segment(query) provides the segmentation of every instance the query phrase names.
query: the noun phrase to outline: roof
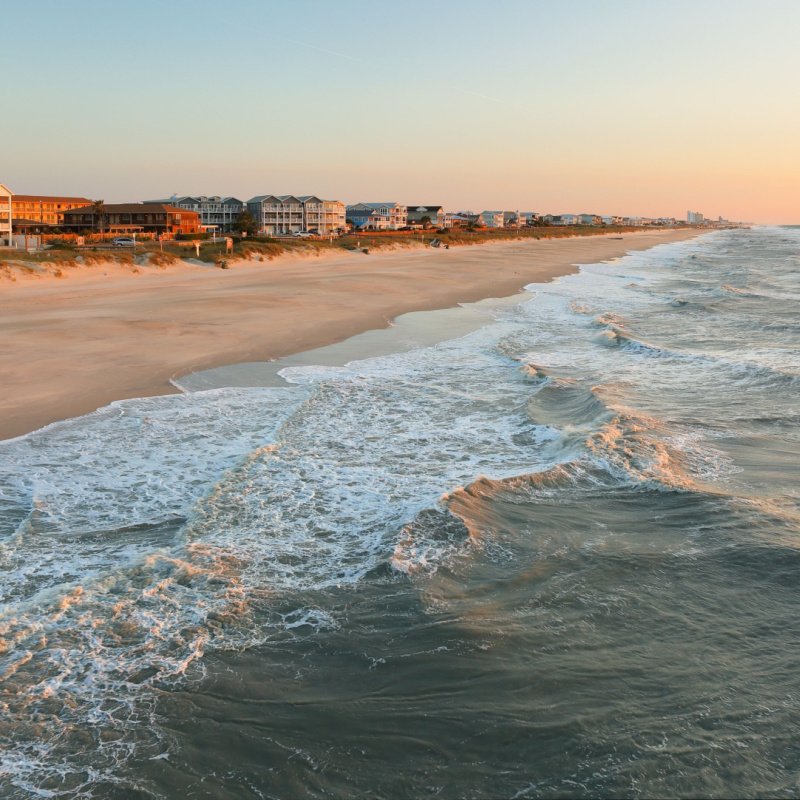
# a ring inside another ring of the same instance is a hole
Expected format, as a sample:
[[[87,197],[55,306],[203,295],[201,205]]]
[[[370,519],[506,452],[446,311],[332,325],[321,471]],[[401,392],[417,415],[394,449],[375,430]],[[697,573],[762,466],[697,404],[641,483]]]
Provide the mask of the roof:
[[[16,202],[65,202],[90,204],[94,201],[84,197],[58,196],[51,196],[29,195],[16,194],[12,196]]]
[[[24,218],[14,218],[12,222],[15,229],[22,227],[58,227],[58,225]]]
[[[243,204],[243,201],[231,196],[226,197],[218,196],[173,196],[168,198],[147,200],[141,202],[148,204],[161,204],[172,205],[191,202],[197,205],[202,205],[203,203],[228,204]]]
[[[294,200],[302,203],[300,197],[291,195],[280,195],[266,194],[253,197],[247,202],[250,203],[264,202],[266,200],[275,200],[283,203],[289,200]]]
[[[7,197],[8,196],[13,196],[14,194],[8,187],[2,184],[0,184],[0,194]]]
[[[351,216],[384,219],[389,219],[389,214],[381,214],[380,212],[370,209],[351,208],[347,207],[347,214]]]
[[[125,204],[106,204],[104,213],[109,214],[130,213],[134,214],[139,213],[160,213],[164,212],[175,213],[196,213],[166,204],[158,203],[127,203]],[[94,213],[85,208],[77,208],[65,211],[65,215],[70,214],[79,214]]]
[[[340,202],[335,200],[326,200],[315,195],[278,195],[266,194],[253,197],[247,201],[248,204],[253,203],[262,203],[268,200],[274,200],[283,203],[294,200],[301,204],[309,201],[328,202]]]
[[[423,205],[415,206],[417,205],[408,205],[407,208],[409,212],[437,212],[442,210],[442,206],[438,205],[431,206]]]
[[[360,202],[347,207],[349,208],[360,207],[364,207],[372,209],[387,208],[406,208],[393,201],[388,202]]]

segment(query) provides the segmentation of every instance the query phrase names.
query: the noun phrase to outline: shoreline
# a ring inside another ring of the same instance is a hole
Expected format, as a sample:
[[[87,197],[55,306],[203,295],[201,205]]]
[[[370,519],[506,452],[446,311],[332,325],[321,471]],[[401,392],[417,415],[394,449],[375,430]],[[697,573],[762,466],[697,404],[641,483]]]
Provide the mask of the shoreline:
[[[686,229],[618,234],[550,239],[514,240],[441,250],[418,248],[300,257],[290,255],[263,262],[235,262],[229,271],[183,263],[177,267],[132,275],[129,266],[105,264],[82,268],[66,280],[53,276],[32,278],[23,285],[0,285],[0,329],[5,345],[0,358],[0,372],[5,376],[0,405],[0,440],[17,437],[57,421],[89,413],[118,399],[180,393],[170,381],[198,371],[252,361],[270,361],[343,341],[359,333],[388,326],[393,319],[405,313],[447,308],[488,298],[513,296],[530,283],[543,282],[577,271],[577,264],[608,260],[664,243],[690,239],[707,232]]]

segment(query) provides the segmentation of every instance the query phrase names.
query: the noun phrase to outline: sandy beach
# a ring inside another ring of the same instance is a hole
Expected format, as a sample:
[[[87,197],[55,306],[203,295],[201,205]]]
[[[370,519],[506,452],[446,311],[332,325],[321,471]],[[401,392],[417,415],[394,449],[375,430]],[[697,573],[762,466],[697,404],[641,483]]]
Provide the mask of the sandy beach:
[[[183,263],[165,270],[142,270],[137,274],[116,265],[86,267],[64,277],[33,277],[22,282],[0,284],[0,330],[4,344],[0,358],[3,389],[0,399],[0,439],[14,437],[61,419],[84,414],[115,400],[176,392],[169,379],[194,371],[243,361],[269,360],[339,341],[364,330],[386,326],[397,315],[411,311],[448,307],[478,299],[511,295],[528,283],[545,281],[575,270],[575,265],[620,257],[628,252],[697,236],[697,230],[626,233],[623,239],[600,236],[513,242],[441,250],[424,249],[364,254],[329,255],[304,259],[280,258],[270,262],[237,262],[227,271]]]

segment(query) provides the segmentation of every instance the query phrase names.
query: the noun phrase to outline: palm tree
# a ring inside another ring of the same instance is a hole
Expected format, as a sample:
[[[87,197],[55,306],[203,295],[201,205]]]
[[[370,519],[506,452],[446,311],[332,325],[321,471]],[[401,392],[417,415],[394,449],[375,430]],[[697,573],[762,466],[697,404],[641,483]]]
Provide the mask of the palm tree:
[[[101,236],[104,231],[104,222],[106,214],[106,208],[103,199],[94,201],[93,202],[91,207],[93,216],[93,220],[97,220],[99,224]]]

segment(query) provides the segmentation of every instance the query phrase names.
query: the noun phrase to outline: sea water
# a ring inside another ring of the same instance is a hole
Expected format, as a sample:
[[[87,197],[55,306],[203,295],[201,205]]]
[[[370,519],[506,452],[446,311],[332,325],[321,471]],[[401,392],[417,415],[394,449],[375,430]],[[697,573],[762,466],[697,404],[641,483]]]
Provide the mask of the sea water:
[[[473,305],[453,334],[342,364],[331,358],[283,367],[280,381],[193,379],[183,395],[124,401],[0,445],[0,796],[127,798],[689,796],[783,796],[800,792],[800,229],[759,228],[716,232],[594,265],[508,300]]]

